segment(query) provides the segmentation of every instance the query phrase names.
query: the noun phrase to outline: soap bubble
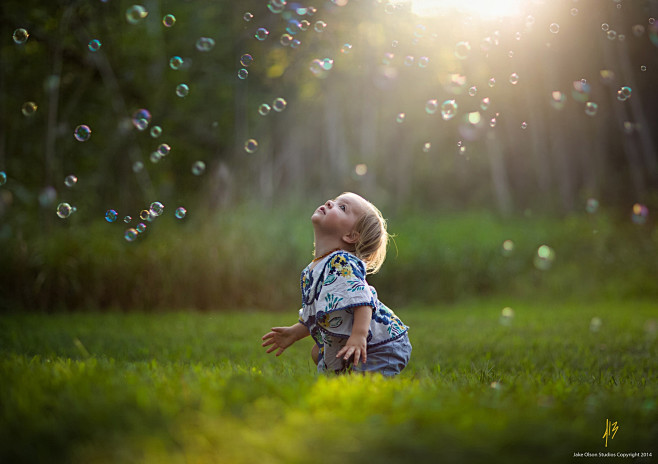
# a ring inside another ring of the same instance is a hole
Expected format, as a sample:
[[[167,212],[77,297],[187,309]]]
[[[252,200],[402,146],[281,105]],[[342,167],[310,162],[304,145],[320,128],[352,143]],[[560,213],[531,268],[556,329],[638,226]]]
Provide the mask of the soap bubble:
[[[260,41],[264,41],[269,35],[269,31],[265,28],[262,28],[262,27],[258,29],[255,34],[255,38]]]
[[[399,112],[397,116],[396,117],[396,122],[401,123],[403,123],[404,122],[406,118],[406,114],[402,112],[400,114]]]
[[[281,112],[285,110],[287,103],[285,99],[280,97],[274,100],[272,104],[272,108],[277,112]]]
[[[493,77],[489,79],[488,83],[489,87],[493,88],[495,86],[496,82],[495,77],[494,79]]]
[[[648,208],[644,205],[639,203],[635,203],[632,208],[632,222],[639,225],[645,224],[649,213]]]
[[[68,218],[72,214],[73,210],[70,204],[66,202],[63,202],[57,205],[56,212],[57,216],[63,219]]]
[[[140,22],[148,15],[148,11],[144,7],[140,5],[133,5],[126,10],[126,18],[129,23],[134,25]]]
[[[468,55],[469,55],[471,50],[471,46],[469,42],[465,41],[461,41],[456,44],[454,53],[457,58],[461,60],[463,60],[467,59]]]
[[[570,14],[573,16],[576,16],[578,14],[579,10],[577,8],[573,8],[570,10]]]
[[[267,7],[273,13],[278,14],[283,12],[287,3],[285,0],[269,0]]]
[[[200,176],[205,171],[206,167],[205,163],[204,162],[199,160],[200,161],[195,161],[192,165],[191,170],[192,174],[196,176]]]
[[[280,41],[281,45],[286,46],[290,46],[293,40],[293,39],[292,35],[286,33],[281,36]]]
[[[514,242],[508,239],[503,242],[502,247],[502,254],[507,257],[511,255],[513,253],[515,246]]]
[[[97,39],[92,39],[88,44],[88,49],[93,52],[94,52],[98,51],[101,47],[102,46],[101,42]]]
[[[633,33],[636,37],[639,37],[643,35],[645,31],[645,30],[644,26],[640,24],[635,24],[632,29]]]
[[[294,38],[290,45],[291,48],[298,48],[301,43],[300,40]]]
[[[37,111],[38,107],[36,103],[29,101],[30,102],[26,102],[22,105],[21,110],[22,114],[27,117],[31,116]]]
[[[252,20],[254,16],[253,14],[249,12],[245,12],[243,16],[243,20],[246,22],[248,22]]]
[[[142,171],[144,167],[144,166],[143,162],[139,161],[137,161],[132,165],[133,172],[137,173]]]
[[[214,48],[215,44],[215,40],[211,38],[207,37],[201,37],[197,40],[196,45],[196,47],[198,51],[204,52],[208,52],[212,50]]]
[[[426,68],[429,63],[429,58],[425,56],[421,57],[420,57],[418,61],[418,66],[422,68]]]
[[[248,70],[244,68],[240,68],[242,69],[239,69],[237,74],[239,79],[244,80],[248,77]]]
[[[641,71],[644,72],[648,69],[647,68],[645,65],[641,65],[640,68]]]
[[[105,220],[110,223],[111,223],[115,222],[118,217],[118,215],[116,211],[112,209],[109,209],[105,214]]]
[[[475,86],[471,86],[473,87],[470,87],[468,92],[469,94],[469,96],[475,96],[477,93],[477,87]]]
[[[132,217],[128,215],[123,218],[123,222],[127,224],[131,222],[132,221]]]
[[[414,57],[410,55],[408,56],[406,56],[404,60],[404,64],[407,66],[411,66],[414,62]]]
[[[422,152],[428,153],[431,149],[431,143],[429,142],[425,142],[422,149],[424,151]]]
[[[169,65],[172,70],[180,70],[184,63],[184,60],[179,56],[174,56],[169,60]]]
[[[187,84],[181,83],[176,88],[176,94],[177,96],[182,98],[188,95],[189,92],[189,88]]]
[[[488,97],[484,97],[481,102],[480,104],[480,108],[484,111],[486,111],[488,108],[490,104],[490,98]]]
[[[303,19],[305,20],[300,21],[299,28],[301,31],[305,31],[310,27],[311,23],[307,20]]]
[[[560,28],[559,24],[557,23],[551,23],[549,27],[549,31],[554,34],[556,34],[559,32]]]
[[[510,307],[506,307],[502,309],[500,318],[499,319],[500,324],[503,325],[507,326],[511,325],[514,317],[514,310]]]
[[[163,156],[166,156],[171,151],[171,147],[168,144],[164,143],[162,144],[160,144],[157,149],[157,152]]]
[[[162,129],[161,127],[156,125],[157,126],[153,126],[150,131],[150,135],[152,138],[156,138],[160,137],[162,133]]]
[[[509,81],[512,85],[516,85],[518,83],[519,79],[519,75],[515,72],[511,74],[509,78]]]
[[[590,331],[594,333],[599,331],[602,325],[602,320],[598,317],[593,317],[590,322],[590,323],[589,327]]]
[[[138,235],[138,231],[134,228],[130,228],[125,231],[124,235],[124,239],[129,242],[131,242],[135,241]]]
[[[149,124],[151,120],[151,113],[146,109],[139,109],[134,112],[131,119],[132,123],[138,130],[143,131]]]
[[[145,220],[149,218],[150,216],[150,211],[145,209],[146,210],[142,210],[139,215],[140,219]]]
[[[316,23],[314,25],[314,30],[317,32],[322,32],[326,29],[327,25],[324,21],[316,21]]]
[[[534,265],[537,269],[545,271],[551,268],[555,259],[555,252],[550,246],[546,245],[541,245],[538,249],[534,259]]]
[[[177,219],[181,219],[185,218],[187,212],[185,208],[183,207],[178,207],[175,211],[175,216]]]
[[[77,176],[73,175],[69,175],[65,177],[64,182],[65,186],[69,188],[71,188],[76,185],[78,180]]]
[[[601,28],[604,32],[609,30],[609,24],[606,23],[602,23]]]
[[[247,67],[253,62],[253,58],[252,55],[248,54],[245,54],[241,56],[240,61],[241,65],[245,67]]]
[[[29,36],[29,34],[27,30],[23,28],[17,28],[13,33],[13,39],[16,44],[24,44],[27,40]]]
[[[560,110],[564,107],[566,100],[566,94],[560,91],[552,91],[551,93],[551,97],[550,101],[551,105],[554,109]]]
[[[525,130],[526,128],[527,130],[528,125],[526,121],[523,121],[521,124],[521,129]]]
[[[612,30],[608,30],[610,31],[607,31],[606,35],[608,39],[613,40],[617,37],[617,35],[616,31]]]
[[[347,43],[345,43],[341,49],[341,53],[346,54],[348,54],[352,49],[353,48],[351,44]]]
[[[158,163],[164,156],[158,152],[157,151],[153,151],[149,156],[150,161],[154,164]]]
[[[594,213],[598,210],[599,204],[598,200],[597,200],[593,198],[589,198],[586,203],[586,208],[587,213],[593,214]]]
[[[266,104],[268,103],[264,103],[260,105],[258,109],[258,113],[262,116],[265,116],[269,114],[271,109],[270,105]]]
[[[77,141],[83,142],[89,140],[89,139],[91,135],[91,129],[86,125],[80,125],[75,128],[74,132],[74,136]]]
[[[443,119],[446,120],[452,119],[456,114],[458,107],[457,102],[453,99],[451,100],[447,100],[442,103],[441,108],[441,114]]]
[[[156,217],[160,216],[164,211],[164,206],[161,202],[155,201],[157,202],[152,202],[149,208],[149,210],[150,214]]]
[[[171,14],[168,14],[164,16],[162,22],[165,27],[171,27],[175,24],[176,20],[175,16]]]
[[[585,113],[590,116],[594,116],[596,115],[598,110],[598,106],[596,103],[592,102],[587,102],[585,106]]]
[[[425,109],[428,114],[434,114],[437,112],[438,108],[438,101],[435,99],[431,99],[426,102],[426,104]]]
[[[627,98],[630,98],[632,93],[632,89],[630,87],[626,86],[624,86],[618,91]]]
[[[256,152],[258,148],[258,142],[254,139],[250,139],[245,142],[244,147],[245,151],[248,153],[252,154]]]
[[[494,128],[496,126],[497,122],[496,117],[492,117],[489,123],[490,127]]]
[[[4,185],[7,181],[7,176],[5,172],[4,171],[0,171],[0,186]]]

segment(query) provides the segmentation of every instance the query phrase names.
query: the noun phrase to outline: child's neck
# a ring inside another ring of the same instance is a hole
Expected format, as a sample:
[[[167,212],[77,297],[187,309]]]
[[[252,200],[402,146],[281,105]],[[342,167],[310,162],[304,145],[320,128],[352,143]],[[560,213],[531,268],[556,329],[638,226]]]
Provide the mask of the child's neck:
[[[333,238],[326,238],[315,236],[315,249],[314,256],[316,259],[327,255],[337,250],[342,250],[349,251],[346,243],[341,240],[337,240]]]

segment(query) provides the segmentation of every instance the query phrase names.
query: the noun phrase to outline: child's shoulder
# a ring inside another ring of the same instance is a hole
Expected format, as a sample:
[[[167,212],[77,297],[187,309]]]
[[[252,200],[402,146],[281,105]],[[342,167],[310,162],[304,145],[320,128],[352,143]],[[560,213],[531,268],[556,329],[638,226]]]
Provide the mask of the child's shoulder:
[[[366,271],[365,263],[355,255],[345,250],[338,250],[329,255],[328,259],[326,262],[325,267],[330,270],[336,270],[340,271],[344,268],[350,268],[358,274],[365,276],[365,269]]]

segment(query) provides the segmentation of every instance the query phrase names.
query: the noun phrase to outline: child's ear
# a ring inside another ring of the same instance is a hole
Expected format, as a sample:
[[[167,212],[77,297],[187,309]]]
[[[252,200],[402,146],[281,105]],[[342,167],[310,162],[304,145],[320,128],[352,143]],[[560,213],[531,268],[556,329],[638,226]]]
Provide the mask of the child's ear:
[[[351,232],[343,236],[343,240],[347,243],[351,244],[355,244],[358,240],[360,235],[356,230],[352,230]]]

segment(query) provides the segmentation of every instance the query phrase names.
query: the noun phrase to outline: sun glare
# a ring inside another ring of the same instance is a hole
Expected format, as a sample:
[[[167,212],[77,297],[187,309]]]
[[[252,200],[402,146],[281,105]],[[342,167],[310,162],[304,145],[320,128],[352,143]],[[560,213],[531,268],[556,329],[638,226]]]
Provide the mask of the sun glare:
[[[412,0],[411,8],[414,13],[420,16],[437,16],[455,11],[485,18],[491,18],[515,16],[522,13],[521,6],[522,0]]]

